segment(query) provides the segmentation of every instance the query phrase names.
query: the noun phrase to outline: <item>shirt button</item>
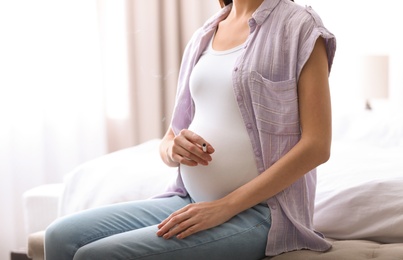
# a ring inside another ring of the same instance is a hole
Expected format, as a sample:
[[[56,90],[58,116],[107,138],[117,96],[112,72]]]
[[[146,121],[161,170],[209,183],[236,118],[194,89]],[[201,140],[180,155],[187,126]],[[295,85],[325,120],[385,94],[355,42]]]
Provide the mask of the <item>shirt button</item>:
[[[242,101],[243,99],[242,95],[238,95],[237,97],[237,101]]]
[[[256,22],[253,18],[249,20],[249,26],[252,27],[256,24]]]
[[[247,123],[246,126],[249,130],[250,129],[252,128],[252,124],[251,123]]]
[[[255,155],[258,157],[260,157],[260,155],[261,155],[259,151],[255,151]]]
[[[238,71],[238,67],[235,67],[234,70],[236,73]]]
[[[275,202],[269,202],[268,205],[269,206],[271,210],[276,210],[277,208],[277,206]]]

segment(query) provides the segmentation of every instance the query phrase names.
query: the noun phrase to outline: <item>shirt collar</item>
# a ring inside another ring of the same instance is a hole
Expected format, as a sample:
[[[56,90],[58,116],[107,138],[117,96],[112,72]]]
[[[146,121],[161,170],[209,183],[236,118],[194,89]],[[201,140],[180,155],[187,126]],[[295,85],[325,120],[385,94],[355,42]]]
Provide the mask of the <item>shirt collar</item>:
[[[270,14],[276,7],[281,0],[264,0],[262,3],[253,14],[251,19],[250,19],[249,23],[251,27],[254,25],[261,25],[267,18]],[[208,32],[214,29],[218,26],[218,23],[225,19],[228,15],[232,7],[232,4],[231,4],[224,7],[215,15],[208,20],[206,22],[203,27],[204,31]]]
[[[261,25],[267,18],[273,10],[274,10],[281,0],[264,0],[260,6],[258,8],[253,14],[251,19],[254,19],[256,23],[256,25]]]

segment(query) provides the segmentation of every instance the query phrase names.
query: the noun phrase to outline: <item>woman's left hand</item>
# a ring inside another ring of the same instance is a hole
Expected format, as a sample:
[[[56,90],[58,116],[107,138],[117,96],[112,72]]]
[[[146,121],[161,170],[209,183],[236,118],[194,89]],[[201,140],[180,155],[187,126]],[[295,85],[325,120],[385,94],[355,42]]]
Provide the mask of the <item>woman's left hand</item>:
[[[176,236],[178,239],[182,239],[203,230],[205,230],[222,224],[234,216],[224,209],[227,208],[216,200],[211,202],[192,203],[173,213],[158,225],[159,231],[158,229],[157,235],[166,239]]]

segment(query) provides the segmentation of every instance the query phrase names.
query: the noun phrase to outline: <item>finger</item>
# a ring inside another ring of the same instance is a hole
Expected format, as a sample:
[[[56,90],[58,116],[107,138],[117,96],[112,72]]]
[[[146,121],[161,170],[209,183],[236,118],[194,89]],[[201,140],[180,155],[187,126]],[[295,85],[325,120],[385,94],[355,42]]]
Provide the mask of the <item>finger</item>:
[[[184,236],[180,234],[185,234],[185,236],[188,229],[193,230],[192,228],[194,224],[193,224],[191,219],[186,219],[188,220],[183,221],[176,225],[163,235],[164,240],[165,239],[169,239],[175,236],[176,236],[179,238],[184,237]]]
[[[206,152],[210,154],[214,152],[214,148],[203,138],[195,133],[189,130],[185,129],[183,129],[179,134],[178,136],[182,136],[184,139],[197,146],[202,152],[206,153]],[[205,145],[206,147],[206,151],[203,150],[203,146]]]
[[[197,143],[201,145],[201,144],[206,141],[200,136],[192,131],[191,131],[187,129],[182,129],[184,130],[180,131],[179,135],[183,136],[192,143]]]
[[[185,149],[181,147],[180,147],[173,149],[172,155],[172,159],[177,162],[181,164],[184,164],[190,166],[195,166],[203,162],[198,161],[196,156],[192,155],[190,152]]]
[[[198,225],[193,225],[189,226],[180,233],[177,235],[175,236],[179,239],[183,239],[187,237],[200,231],[200,228],[199,230]]]
[[[179,136],[182,136],[190,142],[194,144],[197,144],[201,149],[203,146],[204,145],[208,145],[212,148],[211,144],[208,143],[204,138],[197,134],[189,130],[185,129],[179,133]]]
[[[169,221],[172,217],[172,215],[170,216],[164,220],[159,224],[158,223],[158,227],[157,225],[158,229],[162,229]]]
[[[181,163],[192,166],[199,164],[206,165],[208,165],[208,162],[212,160],[212,159],[209,153],[207,153],[203,152],[202,147],[201,145],[195,144],[185,139],[179,139],[178,137],[178,140],[174,140],[175,145],[172,150],[172,156],[174,160],[180,163]]]
[[[208,154],[212,154],[216,151],[215,150],[211,144],[207,143],[205,143],[206,145],[206,151]]]
[[[158,226],[159,229],[158,230],[156,234],[158,235],[156,236],[167,238],[166,235],[174,226],[170,225],[173,223],[168,222],[161,226]]]
[[[173,213],[167,218],[164,220],[157,226],[159,230],[157,231],[157,235],[160,236],[162,236],[169,232],[170,230],[180,223],[184,221],[189,218],[186,214],[182,213],[183,210],[182,209],[178,211]]]

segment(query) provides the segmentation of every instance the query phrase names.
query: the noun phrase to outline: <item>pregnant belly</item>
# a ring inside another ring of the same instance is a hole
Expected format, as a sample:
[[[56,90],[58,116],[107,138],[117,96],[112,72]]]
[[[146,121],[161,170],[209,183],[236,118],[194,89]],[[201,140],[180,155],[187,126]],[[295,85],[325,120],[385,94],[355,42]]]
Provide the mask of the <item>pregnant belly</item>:
[[[258,172],[249,138],[246,132],[238,131],[218,131],[217,128],[192,125],[189,129],[200,135],[204,138],[214,147],[215,151],[212,155],[212,160],[208,166],[199,165],[193,167],[182,165],[180,167],[181,174],[186,188],[193,200],[197,202],[204,201],[212,201],[223,197],[257,176]]]

